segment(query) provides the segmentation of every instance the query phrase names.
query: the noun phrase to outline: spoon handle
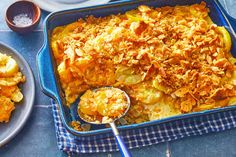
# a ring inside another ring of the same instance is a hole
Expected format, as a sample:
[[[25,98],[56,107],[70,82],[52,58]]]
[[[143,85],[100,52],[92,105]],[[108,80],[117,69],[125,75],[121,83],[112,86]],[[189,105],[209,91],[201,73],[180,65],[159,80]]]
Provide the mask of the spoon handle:
[[[129,152],[124,142],[120,136],[117,128],[114,122],[110,123],[110,125],[115,136],[118,146],[120,150],[120,152],[122,156],[123,157],[132,157],[132,156]]]

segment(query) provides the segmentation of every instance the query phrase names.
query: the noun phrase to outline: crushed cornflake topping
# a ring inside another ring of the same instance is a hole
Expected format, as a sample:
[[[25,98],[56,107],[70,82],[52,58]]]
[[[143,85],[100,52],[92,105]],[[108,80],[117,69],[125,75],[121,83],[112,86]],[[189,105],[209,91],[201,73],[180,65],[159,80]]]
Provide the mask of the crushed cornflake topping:
[[[182,6],[154,8],[143,5],[134,10],[128,11],[124,14],[112,15],[100,18],[89,16],[85,19],[81,19],[71,24],[54,29],[51,43],[52,49],[58,65],[58,71],[65,94],[68,105],[76,100],[81,93],[90,88],[104,86],[114,86],[125,90],[131,98],[131,106],[130,110],[125,118],[128,123],[137,123],[166,117],[178,114],[209,109],[226,106],[235,103],[234,98],[236,94],[236,83],[235,64],[236,60],[230,55],[231,43],[230,35],[224,27],[220,27],[213,23],[208,15],[209,11],[205,2],[201,3],[188,6]]]

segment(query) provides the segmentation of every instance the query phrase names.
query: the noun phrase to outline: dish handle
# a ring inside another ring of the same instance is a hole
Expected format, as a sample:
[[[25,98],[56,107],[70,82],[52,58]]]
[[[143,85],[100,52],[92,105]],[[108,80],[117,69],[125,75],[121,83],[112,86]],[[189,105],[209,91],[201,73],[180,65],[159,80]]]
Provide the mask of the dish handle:
[[[58,100],[58,93],[55,76],[54,71],[53,64],[48,44],[45,44],[40,50],[37,55],[37,57],[36,62],[37,60],[38,75],[40,83],[41,88],[44,93],[49,96],[57,100]]]

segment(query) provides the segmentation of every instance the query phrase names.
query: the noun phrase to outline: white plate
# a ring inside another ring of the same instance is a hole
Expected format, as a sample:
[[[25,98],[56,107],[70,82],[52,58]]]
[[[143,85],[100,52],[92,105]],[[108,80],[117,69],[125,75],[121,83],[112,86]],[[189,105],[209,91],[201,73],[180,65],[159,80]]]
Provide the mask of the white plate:
[[[78,8],[92,6],[102,4],[108,3],[111,0],[85,0],[81,2],[76,3],[72,2],[74,3],[64,3],[54,0],[30,0],[32,1],[36,4],[42,9],[47,11],[52,12],[64,10]]]

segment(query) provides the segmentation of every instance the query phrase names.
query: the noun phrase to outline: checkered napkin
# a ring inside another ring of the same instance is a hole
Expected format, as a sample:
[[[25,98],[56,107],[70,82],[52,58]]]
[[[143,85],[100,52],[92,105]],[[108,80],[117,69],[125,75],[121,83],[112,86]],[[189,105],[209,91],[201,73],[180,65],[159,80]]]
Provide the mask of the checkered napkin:
[[[227,111],[215,113],[178,120],[162,123],[157,125],[134,129],[121,131],[121,135],[129,149],[151,145],[173,140],[179,139],[185,137],[205,134],[207,133],[225,131],[223,130],[231,129],[236,127],[236,110],[230,110],[232,111]],[[59,149],[60,149],[71,154],[75,153],[87,153],[108,152],[117,151],[118,147],[113,137],[104,138],[100,139],[90,138],[81,140],[67,132],[61,121],[59,113],[58,105],[52,101],[52,106],[55,125],[57,140]]]

